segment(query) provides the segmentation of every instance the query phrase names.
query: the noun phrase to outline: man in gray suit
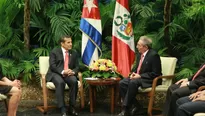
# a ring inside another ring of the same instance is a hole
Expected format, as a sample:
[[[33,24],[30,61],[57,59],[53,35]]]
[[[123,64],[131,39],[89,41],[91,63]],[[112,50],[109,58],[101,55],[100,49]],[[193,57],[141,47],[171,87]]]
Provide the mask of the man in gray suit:
[[[58,104],[58,106],[61,110],[62,116],[67,116],[67,112],[64,98],[64,93],[65,85],[67,84],[69,87],[70,92],[69,95],[70,98],[69,103],[70,106],[69,111],[72,115],[77,116],[78,114],[75,109],[76,99],[77,98],[78,86],[77,76],[79,68],[78,57],[77,53],[75,51],[71,50],[72,48],[72,40],[70,36],[63,36],[60,40],[61,48],[56,48],[51,51],[49,58],[49,62],[50,66],[48,72],[46,76],[46,80],[49,81],[53,82],[56,88],[56,90],[55,92]]]
[[[153,79],[157,77],[158,76],[162,75],[161,70],[161,62],[160,57],[157,52],[152,49],[151,46],[152,42],[149,38],[145,36],[141,36],[140,39],[137,44],[136,47],[138,50],[139,54],[137,54],[136,67],[134,68],[133,69],[129,77],[124,79],[120,81],[119,85],[120,93],[121,98],[122,96],[123,102],[123,109],[119,116],[128,116],[132,115],[134,116],[136,112],[140,110],[142,107],[138,102],[136,99],[136,95],[138,92],[138,88],[140,87],[144,88],[151,87],[152,85]],[[131,112],[130,110],[133,104],[135,106]]]

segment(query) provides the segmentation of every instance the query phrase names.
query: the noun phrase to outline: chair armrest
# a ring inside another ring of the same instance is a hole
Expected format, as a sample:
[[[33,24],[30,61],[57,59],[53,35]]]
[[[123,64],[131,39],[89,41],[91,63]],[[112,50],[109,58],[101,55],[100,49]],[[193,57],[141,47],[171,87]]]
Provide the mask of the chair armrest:
[[[82,83],[83,85],[82,80],[82,73],[80,72],[78,72],[78,78],[80,82],[80,86],[79,87],[83,86]]]
[[[205,86],[200,86],[197,91],[200,91],[205,90]]]
[[[46,75],[45,74],[41,74],[41,85],[42,87],[46,87]]]
[[[81,108],[84,108],[85,104],[84,95],[83,83],[82,74],[81,72],[78,72],[78,76],[80,83],[79,91],[80,93],[81,104]]]
[[[174,75],[168,75],[164,76],[159,76],[154,79],[152,84],[152,88],[156,88],[157,84],[157,81],[160,79],[164,78],[168,79],[172,79],[176,76]]]

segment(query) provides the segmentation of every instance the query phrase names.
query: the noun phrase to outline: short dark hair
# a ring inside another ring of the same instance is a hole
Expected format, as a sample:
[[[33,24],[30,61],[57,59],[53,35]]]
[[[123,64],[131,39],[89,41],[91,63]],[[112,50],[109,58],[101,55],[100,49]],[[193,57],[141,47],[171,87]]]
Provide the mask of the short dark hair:
[[[59,43],[64,43],[65,42],[65,38],[71,38],[71,36],[69,35],[65,35],[63,36],[59,39]]]
[[[147,46],[149,50],[150,49],[152,48],[152,41],[149,37],[145,36],[141,36],[140,39],[143,43],[143,45]]]

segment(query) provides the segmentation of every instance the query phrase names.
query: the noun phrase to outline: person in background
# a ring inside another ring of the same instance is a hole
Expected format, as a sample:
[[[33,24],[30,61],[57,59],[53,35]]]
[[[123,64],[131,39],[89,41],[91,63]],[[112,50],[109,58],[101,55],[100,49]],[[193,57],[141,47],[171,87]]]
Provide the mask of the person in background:
[[[0,76],[0,93],[3,94],[8,95],[10,96],[8,104],[8,112],[7,116],[16,116],[16,114],[18,107],[21,97],[21,82],[18,80],[11,81],[11,80],[6,77],[4,77],[1,73]]]
[[[164,108],[162,114],[164,116],[174,116],[176,112],[176,102],[179,98],[183,97],[188,96],[193,93],[197,91],[197,90],[200,86],[205,85],[205,65],[201,65],[203,66],[197,71],[197,73],[190,77],[185,79],[182,79],[178,81],[174,84],[169,87],[167,91],[166,100],[164,106]]]
[[[132,69],[132,71],[129,77],[125,78],[119,82],[119,89],[120,95],[122,98],[123,102],[122,106],[123,106],[122,112],[118,115],[121,116],[128,116],[132,115],[135,116],[136,114],[142,107],[138,102],[136,99],[136,96],[138,92],[138,87],[147,88],[152,86],[153,79],[158,76],[162,75],[161,70],[161,62],[160,57],[156,51],[151,48],[152,40],[146,36],[141,36],[136,46],[139,52],[139,54],[137,54],[136,67]],[[134,108],[131,107],[134,106]],[[160,81],[159,84],[161,83]]]
[[[205,90],[203,91],[199,91],[190,95],[190,96],[179,98],[176,103],[177,105],[177,112],[176,116],[192,116],[196,113],[200,113],[204,112],[205,114]]]
[[[64,98],[64,93],[65,85],[67,84],[69,87],[69,98],[70,96],[69,103],[69,110],[68,110],[71,115],[77,116],[78,114],[75,108],[76,101],[78,89],[78,83],[77,76],[79,69],[78,57],[77,52],[73,51],[72,48],[72,40],[70,36],[62,36],[60,40],[61,47],[60,48],[56,48],[54,49],[50,52],[49,61],[50,66],[48,72],[46,76],[46,80],[49,81],[53,82],[56,88],[55,95],[56,93],[57,102],[62,114],[62,116],[66,116],[68,115]]]

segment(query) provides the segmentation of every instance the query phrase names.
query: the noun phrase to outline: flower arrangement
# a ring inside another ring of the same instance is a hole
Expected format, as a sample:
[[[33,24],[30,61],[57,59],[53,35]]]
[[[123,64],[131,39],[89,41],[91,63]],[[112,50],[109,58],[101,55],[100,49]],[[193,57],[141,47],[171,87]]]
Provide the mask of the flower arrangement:
[[[89,67],[89,75],[94,78],[96,77],[97,78],[106,78],[115,77],[119,74],[116,73],[117,69],[116,65],[115,64],[115,63],[108,59],[98,59],[97,61],[93,61],[93,62]]]

